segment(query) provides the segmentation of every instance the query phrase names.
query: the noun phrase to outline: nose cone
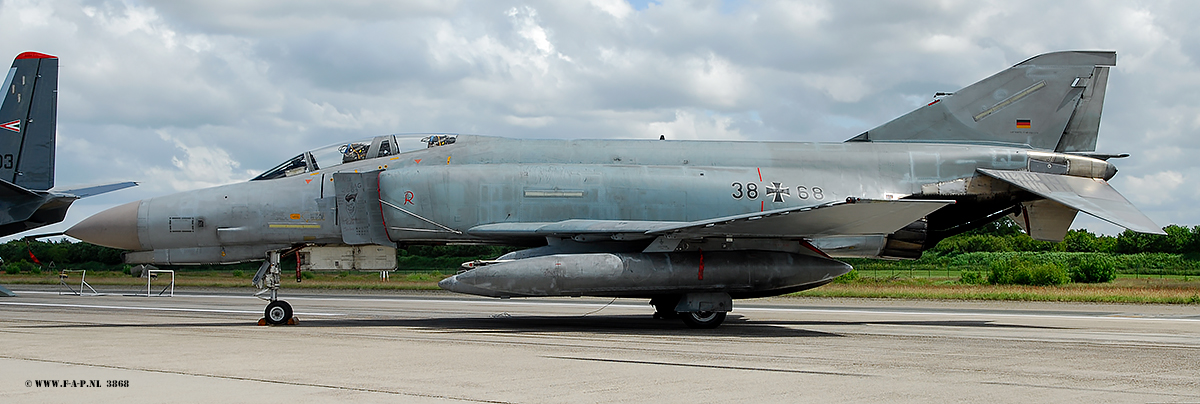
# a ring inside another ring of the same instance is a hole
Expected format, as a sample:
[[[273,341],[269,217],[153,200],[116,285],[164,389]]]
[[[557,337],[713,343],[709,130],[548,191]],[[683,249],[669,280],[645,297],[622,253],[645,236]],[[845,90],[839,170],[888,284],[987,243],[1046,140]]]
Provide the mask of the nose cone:
[[[137,227],[138,210],[141,200],[108,209],[87,218],[68,229],[65,234],[71,237],[93,244],[125,250],[142,250]]]

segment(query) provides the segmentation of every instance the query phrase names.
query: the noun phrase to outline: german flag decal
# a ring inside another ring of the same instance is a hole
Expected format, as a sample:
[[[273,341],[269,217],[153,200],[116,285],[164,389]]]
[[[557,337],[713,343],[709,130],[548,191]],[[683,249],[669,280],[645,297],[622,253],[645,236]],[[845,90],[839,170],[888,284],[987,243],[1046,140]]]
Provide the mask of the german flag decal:
[[[1021,129],[1027,129],[1031,128],[1031,121],[1027,119],[1020,119],[1016,120],[1016,128]]]

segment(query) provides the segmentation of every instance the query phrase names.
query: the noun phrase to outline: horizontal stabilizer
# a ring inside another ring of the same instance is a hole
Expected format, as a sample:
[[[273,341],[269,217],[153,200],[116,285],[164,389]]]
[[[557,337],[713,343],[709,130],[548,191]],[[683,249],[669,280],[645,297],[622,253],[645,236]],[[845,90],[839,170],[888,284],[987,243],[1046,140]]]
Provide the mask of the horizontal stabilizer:
[[[1161,228],[1141,212],[1109,184],[1101,179],[1078,177],[1022,171],[1006,171],[986,169],[977,169],[983,174],[1012,184],[1027,191],[1125,228],[1142,233],[1166,235]]]
[[[54,193],[61,194],[71,195],[79,198],[83,198],[110,192],[139,185],[135,182],[129,181],[102,185],[82,187],[64,190],[53,190]]]
[[[26,197],[35,198],[39,198],[42,196],[33,191],[7,181],[0,179],[0,198]]]

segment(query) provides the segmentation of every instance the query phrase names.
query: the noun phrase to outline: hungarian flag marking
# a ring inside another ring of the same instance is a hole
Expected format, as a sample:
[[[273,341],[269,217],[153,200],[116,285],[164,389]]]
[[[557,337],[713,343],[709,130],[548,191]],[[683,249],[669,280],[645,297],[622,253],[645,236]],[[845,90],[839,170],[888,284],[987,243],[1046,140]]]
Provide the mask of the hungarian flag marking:
[[[20,119],[15,120],[1,124],[0,125],[3,129],[6,129],[15,132],[20,133]]]

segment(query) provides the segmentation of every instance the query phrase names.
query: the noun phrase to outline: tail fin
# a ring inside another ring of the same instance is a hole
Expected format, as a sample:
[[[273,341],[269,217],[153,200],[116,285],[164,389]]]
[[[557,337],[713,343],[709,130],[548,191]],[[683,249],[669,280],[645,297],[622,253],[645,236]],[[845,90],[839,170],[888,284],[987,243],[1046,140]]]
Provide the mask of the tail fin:
[[[1039,55],[857,136],[847,141],[898,142],[943,142],[1015,145],[1062,152],[1094,152],[1109,68],[1116,64],[1116,53],[1108,51],[1065,51]]]
[[[34,52],[25,52],[17,56],[5,77],[3,102],[0,106],[0,179],[31,190],[48,190],[54,186],[54,174],[58,65],[58,57]]]

